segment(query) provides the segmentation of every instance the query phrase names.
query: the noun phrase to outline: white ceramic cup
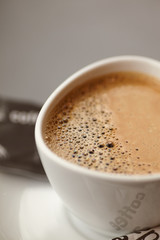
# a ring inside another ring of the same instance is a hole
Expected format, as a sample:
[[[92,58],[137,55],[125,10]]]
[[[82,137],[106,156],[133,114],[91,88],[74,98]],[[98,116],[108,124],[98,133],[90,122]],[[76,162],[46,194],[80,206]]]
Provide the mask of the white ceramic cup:
[[[112,72],[121,71],[133,71],[145,73],[156,77],[160,79],[160,63],[152,59],[136,56],[120,56],[102,60],[87,66],[71,76],[54,91],[45,103],[41,110],[36,123],[35,136],[37,146],[41,160],[49,180],[51,184],[68,209],[72,214],[74,219],[79,219],[84,225],[103,236],[118,236],[140,229],[156,226],[160,223],[160,174],[146,175],[137,175],[129,176],[121,174],[103,173],[87,169],[71,163],[59,157],[50,150],[46,145],[42,136],[42,125],[50,110],[70,91],[74,88],[90,79]]]

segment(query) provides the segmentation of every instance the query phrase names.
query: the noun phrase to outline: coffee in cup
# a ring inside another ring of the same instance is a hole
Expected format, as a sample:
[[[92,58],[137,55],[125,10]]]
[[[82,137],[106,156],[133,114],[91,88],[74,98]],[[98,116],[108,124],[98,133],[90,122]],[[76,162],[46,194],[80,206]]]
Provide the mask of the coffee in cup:
[[[43,133],[45,142],[50,149],[60,157],[70,162],[89,169],[98,171],[115,173],[130,174],[148,174],[160,172],[160,153],[159,149],[160,143],[160,126],[159,121],[160,117],[160,84],[158,79],[149,75],[135,72],[117,72],[89,80],[88,82],[77,87],[67,94],[51,111],[43,124]]]

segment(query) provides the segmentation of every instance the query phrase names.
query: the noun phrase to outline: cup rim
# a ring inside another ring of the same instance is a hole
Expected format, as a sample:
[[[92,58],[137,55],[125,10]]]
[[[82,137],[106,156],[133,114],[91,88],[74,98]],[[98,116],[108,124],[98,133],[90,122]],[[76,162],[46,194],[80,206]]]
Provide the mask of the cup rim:
[[[105,179],[109,181],[115,182],[127,182],[125,183],[139,182],[143,183],[144,182],[150,182],[160,180],[160,173],[146,174],[142,175],[138,174],[132,174],[134,175],[119,173],[110,173],[97,171],[85,168],[86,167],[79,166],[68,161],[60,157],[50,150],[45,143],[42,134],[42,127],[44,118],[46,113],[50,107],[51,104],[54,100],[61,92],[64,89],[72,82],[83,74],[101,66],[103,66],[109,63],[112,63],[126,61],[137,61],[150,64],[156,66],[160,68],[160,64],[159,61],[149,58],[141,56],[131,55],[125,55],[121,56],[117,56],[103,59],[90,64],[76,72],[68,78],[55,89],[48,98],[45,102],[40,111],[36,122],[35,129],[35,139],[38,150],[40,149],[50,160],[55,162],[60,165],[62,167],[80,174],[96,178]]]

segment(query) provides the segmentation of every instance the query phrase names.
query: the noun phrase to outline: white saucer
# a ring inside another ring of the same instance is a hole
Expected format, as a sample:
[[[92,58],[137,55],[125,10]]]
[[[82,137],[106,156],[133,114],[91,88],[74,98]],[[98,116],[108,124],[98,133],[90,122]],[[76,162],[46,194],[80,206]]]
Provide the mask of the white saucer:
[[[69,239],[84,240],[91,239],[90,237],[86,237],[75,228],[71,222],[72,222],[63,204],[56,194],[47,181],[38,181],[31,179],[0,173],[0,239],[3,240],[60,240]],[[91,236],[91,237],[99,239],[95,236]]]

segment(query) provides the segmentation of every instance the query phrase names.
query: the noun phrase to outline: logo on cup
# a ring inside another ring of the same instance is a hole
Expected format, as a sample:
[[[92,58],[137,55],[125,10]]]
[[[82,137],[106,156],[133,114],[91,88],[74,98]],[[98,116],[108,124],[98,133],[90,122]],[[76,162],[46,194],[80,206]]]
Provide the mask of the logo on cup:
[[[127,226],[130,220],[132,220],[134,216],[140,207],[142,203],[143,198],[144,200],[145,194],[143,193],[137,193],[136,197],[135,198],[131,203],[129,206],[125,206],[117,212],[120,214],[112,221],[111,220],[110,224],[114,229],[118,231],[121,230]]]

